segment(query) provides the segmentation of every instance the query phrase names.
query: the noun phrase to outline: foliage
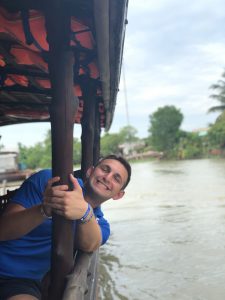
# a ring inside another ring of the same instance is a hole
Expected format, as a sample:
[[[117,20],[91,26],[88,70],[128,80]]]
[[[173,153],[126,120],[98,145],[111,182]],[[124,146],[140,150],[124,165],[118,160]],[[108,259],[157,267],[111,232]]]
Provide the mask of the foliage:
[[[28,168],[34,169],[39,168],[50,168],[51,166],[51,133],[52,132],[48,131],[45,138],[43,142],[40,142],[30,147],[25,146],[20,143],[19,144],[19,163],[26,166]],[[74,139],[73,155],[74,163],[75,164],[76,164],[80,163],[81,157],[81,145],[78,139]]]
[[[220,104],[221,105],[211,107],[209,110],[209,112],[217,112],[215,111],[223,112],[225,109],[225,72],[223,72],[222,75],[222,79],[218,80],[218,82],[217,83],[212,85],[210,88],[216,91],[217,93],[210,96],[213,99],[217,99]]]
[[[101,142],[101,156],[105,156],[113,153],[114,154],[118,154],[120,153],[119,146],[122,142],[122,138],[119,134],[115,133],[111,134],[107,133],[102,137]]]
[[[30,147],[25,146],[20,143],[18,144],[19,148],[19,160],[20,164],[26,165],[27,168],[35,169],[38,168],[49,168],[51,165],[51,146],[50,131],[48,131],[45,138],[43,142],[40,142]]]
[[[76,164],[80,165],[81,159],[81,142],[78,140],[80,139],[74,138],[73,145],[73,162],[74,166]]]
[[[40,168],[51,168],[51,133],[52,132],[48,131],[45,138],[43,142],[39,142],[33,146],[29,147],[19,144],[19,164],[27,166],[25,167],[33,169]],[[101,142],[101,155],[105,156],[106,155],[114,153],[115,154],[120,154],[120,150],[119,145],[126,142],[133,142],[138,140],[137,136],[136,138],[137,131],[134,127],[130,126],[125,126],[118,132],[120,133],[115,133],[111,134],[107,133],[102,137]],[[73,144],[73,164],[80,164],[81,160],[81,143],[76,137]]]
[[[129,125],[124,127],[119,131],[119,135],[122,141],[125,142],[136,142],[138,140],[137,133],[137,129]]]
[[[203,144],[204,138],[199,136],[197,133],[187,133],[186,131],[185,135],[184,135],[181,137],[177,146],[177,158],[182,159],[198,158],[202,157],[204,148],[203,149],[204,143]]]
[[[199,137],[197,133],[189,133],[179,129],[183,119],[183,116],[181,112],[173,106],[166,106],[159,109],[150,116],[151,127],[149,129],[151,136],[144,139],[140,139],[136,136],[138,131],[132,126],[126,126],[120,129],[119,133],[105,133],[101,139],[101,155],[118,154],[122,154],[122,145],[131,144],[131,152],[140,153],[154,150],[163,151],[167,158],[173,158],[183,159],[198,158],[203,156],[208,148],[208,144],[210,143],[212,147],[225,147],[225,114],[219,118],[214,125],[210,128],[208,137]],[[51,138],[50,131],[48,131],[43,142],[40,142],[31,147],[29,147],[19,144],[19,163],[22,165],[32,169],[41,168],[51,168]],[[73,164],[80,164],[81,160],[81,142],[75,137],[73,147]]]
[[[211,147],[220,148],[222,149],[225,148],[225,112],[223,112],[217,119],[215,123],[211,126],[208,133],[208,137]]]
[[[170,152],[179,140],[180,135],[180,131],[179,129],[183,120],[183,115],[180,110],[173,106],[165,106],[160,108],[150,116],[150,126],[149,130],[151,143],[154,148],[159,151]]]
[[[126,143],[130,143],[138,141],[139,139],[140,138],[136,137],[137,131],[134,127],[130,126],[126,126],[122,128],[121,128],[119,132],[120,133],[115,133],[109,134],[111,133],[106,133],[101,139],[101,155],[104,156],[111,154],[121,154],[121,152],[120,145]]]

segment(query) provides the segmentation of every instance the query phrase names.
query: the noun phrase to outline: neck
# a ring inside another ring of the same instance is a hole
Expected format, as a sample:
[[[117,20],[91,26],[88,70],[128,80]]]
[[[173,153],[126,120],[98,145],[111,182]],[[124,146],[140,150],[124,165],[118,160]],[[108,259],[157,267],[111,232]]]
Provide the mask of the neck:
[[[101,204],[97,202],[100,202],[98,201],[93,200],[93,198],[92,198],[88,195],[84,195],[86,196],[84,197],[86,202],[87,202],[92,206],[90,207],[95,208],[99,206]]]
[[[96,194],[94,190],[90,187],[90,185],[86,182],[84,186],[85,194],[84,192],[84,197],[86,201],[87,202],[93,207],[91,208],[95,208],[99,206],[108,199],[103,198],[98,194]]]

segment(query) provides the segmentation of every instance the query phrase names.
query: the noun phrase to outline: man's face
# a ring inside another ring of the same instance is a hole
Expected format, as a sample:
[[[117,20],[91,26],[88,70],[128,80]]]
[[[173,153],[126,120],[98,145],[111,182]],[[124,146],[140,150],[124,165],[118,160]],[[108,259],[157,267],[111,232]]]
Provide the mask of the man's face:
[[[93,196],[98,199],[101,203],[111,198],[115,200],[120,198],[124,195],[124,191],[122,189],[126,181],[127,181],[128,175],[126,168],[118,161],[113,159],[105,159],[98,164],[94,169],[88,169],[88,176],[89,176],[87,184],[87,189]]]

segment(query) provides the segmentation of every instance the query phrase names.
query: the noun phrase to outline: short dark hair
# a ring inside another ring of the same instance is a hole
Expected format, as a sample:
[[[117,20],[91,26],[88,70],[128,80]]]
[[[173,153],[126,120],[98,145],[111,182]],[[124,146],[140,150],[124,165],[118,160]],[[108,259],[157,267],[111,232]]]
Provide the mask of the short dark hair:
[[[103,161],[107,159],[111,159],[119,161],[125,168],[128,174],[127,180],[126,181],[122,188],[123,189],[125,189],[129,182],[130,182],[131,174],[131,167],[129,163],[124,157],[115,155],[113,154],[109,155],[108,155],[104,157],[101,157],[98,162],[97,162],[95,166],[97,166]]]

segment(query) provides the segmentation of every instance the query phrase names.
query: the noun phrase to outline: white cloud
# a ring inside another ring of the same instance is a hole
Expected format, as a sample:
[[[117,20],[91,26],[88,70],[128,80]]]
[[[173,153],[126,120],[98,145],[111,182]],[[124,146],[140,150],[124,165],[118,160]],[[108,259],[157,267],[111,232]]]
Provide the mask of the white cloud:
[[[225,67],[225,42],[224,27],[225,11],[221,9],[224,5],[222,0],[209,0],[187,1],[169,0],[147,1],[129,1],[128,24],[124,55],[126,71],[126,83],[130,118],[135,126],[143,135],[147,135],[148,120],[149,114],[161,106],[168,105],[174,105],[180,109],[184,115],[183,127],[189,130],[199,127],[205,127],[216,118],[218,114],[207,114],[208,109],[217,102],[209,97],[213,91],[208,88],[219,79]],[[116,109],[115,120],[117,120],[117,113],[122,118],[121,106],[118,112]],[[113,124],[112,129],[120,125]],[[122,97],[117,100],[122,101]]]
[[[208,88],[219,79],[225,67],[225,45],[224,22],[225,18],[224,1],[220,0],[182,0],[130,0],[128,8],[128,22],[125,41],[124,55],[126,82],[126,91],[131,125],[137,128],[141,136],[147,136],[147,131],[149,124],[149,115],[162,105],[174,105],[180,109],[184,115],[183,129],[190,130],[199,127],[205,127],[209,122],[213,122],[217,116],[216,114],[207,114],[207,110],[217,102],[208,97],[213,92]],[[111,131],[114,132],[127,124],[123,76],[121,76],[120,90]]]

